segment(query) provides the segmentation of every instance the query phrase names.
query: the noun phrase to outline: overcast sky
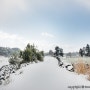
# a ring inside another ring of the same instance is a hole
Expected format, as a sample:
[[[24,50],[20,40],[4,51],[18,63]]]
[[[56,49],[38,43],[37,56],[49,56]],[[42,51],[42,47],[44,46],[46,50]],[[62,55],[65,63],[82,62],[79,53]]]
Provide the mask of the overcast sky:
[[[74,51],[78,51],[80,47],[86,46],[87,43],[90,44],[90,1],[88,0],[0,0],[0,46],[15,47],[19,47],[20,49],[24,49],[27,43],[35,43],[33,44],[37,45],[38,49],[42,50],[47,51],[54,48],[57,45],[63,48],[64,50],[64,52]]]

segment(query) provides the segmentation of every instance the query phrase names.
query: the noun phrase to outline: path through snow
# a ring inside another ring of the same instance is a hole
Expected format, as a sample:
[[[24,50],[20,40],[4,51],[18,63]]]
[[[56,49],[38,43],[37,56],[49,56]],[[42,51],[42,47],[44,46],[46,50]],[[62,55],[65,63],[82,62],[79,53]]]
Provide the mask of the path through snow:
[[[76,73],[67,71],[66,69],[62,68],[61,69],[58,65],[58,63],[56,59],[52,57],[47,56],[46,55],[45,60],[46,61],[34,64],[31,64],[26,67],[25,67],[20,70],[15,74],[11,75],[11,83],[7,84],[9,85],[4,86],[0,86],[0,90],[71,90],[71,89],[67,87],[69,86],[81,86],[83,85],[90,86],[90,80],[89,82],[86,78],[86,76],[82,75],[77,75]],[[85,88],[85,89],[82,90],[85,90],[90,90],[90,88]],[[77,89],[80,90],[81,90],[83,89],[81,88]],[[22,74],[19,74],[19,72],[22,72]]]

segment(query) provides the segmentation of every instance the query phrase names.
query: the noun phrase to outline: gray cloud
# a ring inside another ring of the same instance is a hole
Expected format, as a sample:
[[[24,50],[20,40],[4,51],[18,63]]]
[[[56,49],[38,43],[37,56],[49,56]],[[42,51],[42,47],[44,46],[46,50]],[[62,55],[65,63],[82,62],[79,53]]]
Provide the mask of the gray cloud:
[[[73,5],[76,5],[77,8],[77,4],[79,6],[81,6],[89,10],[90,10],[90,1],[88,0],[72,0],[74,1],[70,0],[1,0],[0,3],[0,22],[3,23],[4,21],[4,24],[7,20],[9,23],[9,21],[11,17],[15,18],[16,17],[14,16],[19,17],[23,14],[21,13],[20,12],[20,11],[26,13],[27,13],[27,12],[31,14],[34,13],[38,12],[38,10],[43,9],[45,9],[57,12],[63,12],[65,10],[67,11],[68,9],[67,8],[71,9]]]
[[[27,4],[25,0],[1,0],[0,3],[0,21],[3,21],[4,23],[4,21],[9,19],[12,15],[14,15],[15,12],[17,12],[17,10],[26,11],[27,9]]]

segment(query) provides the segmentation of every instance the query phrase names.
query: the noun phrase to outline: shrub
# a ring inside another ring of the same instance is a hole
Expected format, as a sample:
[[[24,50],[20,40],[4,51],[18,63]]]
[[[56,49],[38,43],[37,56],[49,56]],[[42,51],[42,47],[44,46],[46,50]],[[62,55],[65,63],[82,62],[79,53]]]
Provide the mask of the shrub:
[[[40,53],[43,57],[44,55],[44,51],[40,51]]]
[[[43,61],[43,57],[41,53],[39,52],[35,55],[37,55],[37,60],[39,61]]]
[[[78,62],[74,64],[74,68],[76,73],[81,74],[86,74],[89,69],[90,69],[88,64],[86,64],[83,60],[79,60]]]
[[[74,69],[76,73],[81,74],[87,75],[87,78],[90,82],[90,65],[85,63],[83,60],[79,60],[78,62],[74,64]]]
[[[20,57],[23,58],[22,64],[23,63],[32,62],[36,62],[37,64],[37,59],[39,61],[43,61],[44,52],[42,51],[40,51],[37,49],[36,48],[34,45],[27,44],[26,48],[25,49],[25,50],[20,52]]]
[[[24,61],[25,60],[27,62],[31,62],[31,60],[32,56],[31,58],[32,54],[31,56],[32,52],[28,49],[26,49],[23,53],[23,57],[22,55]]]
[[[19,66],[18,67],[19,70],[22,60],[21,58],[17,58],[19,57],[15,55],[17,54],[14,54],[10,57],[9,62],[11,64]]]

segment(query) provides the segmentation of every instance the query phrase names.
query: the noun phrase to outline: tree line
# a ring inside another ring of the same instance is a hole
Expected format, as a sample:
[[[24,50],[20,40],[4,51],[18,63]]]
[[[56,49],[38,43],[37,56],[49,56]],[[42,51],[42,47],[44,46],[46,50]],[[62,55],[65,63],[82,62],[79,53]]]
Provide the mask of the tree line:
[[[88,44],[87,43],[86,47],[81,48],[80,47],[79,54],[81,57],[86,56],[90,57],[90,45]]]

